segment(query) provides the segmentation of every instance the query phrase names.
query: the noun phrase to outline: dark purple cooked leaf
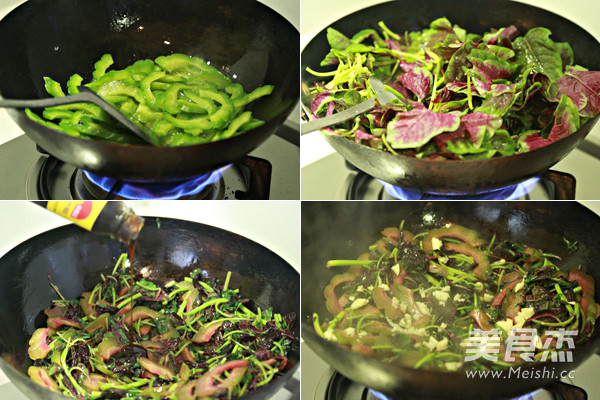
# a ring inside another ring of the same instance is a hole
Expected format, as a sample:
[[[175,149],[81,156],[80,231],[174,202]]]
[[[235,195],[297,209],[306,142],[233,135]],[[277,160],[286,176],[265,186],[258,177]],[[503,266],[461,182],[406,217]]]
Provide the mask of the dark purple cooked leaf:
[[[414,109],[410,111],[397,113],[395,119],[388,123],[387,128],[386,138],[392,148],[399,149],[415,148],[423,145],[436,136],[443,132],[454,131],[460,126],[460,118],[457,114],[451,113],[436,113],[424,108],[419,109]]]

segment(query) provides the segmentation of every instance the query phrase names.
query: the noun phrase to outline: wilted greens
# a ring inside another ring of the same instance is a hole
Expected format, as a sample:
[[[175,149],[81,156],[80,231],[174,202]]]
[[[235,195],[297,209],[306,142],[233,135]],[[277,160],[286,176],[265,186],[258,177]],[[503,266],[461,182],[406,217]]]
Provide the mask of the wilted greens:
[[[27,373],[37,383],[51,390],[80,399],[120,398],[143,399],[177,399],[182,400],[236,398],[266,385],[289,368],[288,351],[297,340],[291,330],[295,316],[278,314],[269,309],[254,308],[251,302],[229,286],[230,273],[224,282],[206,279],[199,268],[181,281],[158,285],[140,275],[136,276],[132,287],[123,254],[111,275],[102,277],[102,282],[76,300],[57,300],[46,310],[47,326],[36,330],[30,340],[28,353],[33,362]]]
[[[549,29],[534,27],[521,36],[514,26],[491,30],[483,35],[470,33],[444,18],[439,18],[422,31],[398,34],[380,22],[381,33],[368,28],[349,38],[332,28],[328,29],[327,36],[331,49],[320,66],[338,65],[333,72],[317,72],[309,68],[307,72],[331,80],[317,83],[311,89],[312,97],[311,110],[315,117],[328,116],[376,96],[367,78],[375,76],[386,84],[386,88],[399,98],[386,105],[378,104],[369,112],[325,132],[345,136],[358,143],[395,154],[428,159],[482,159],[527,152],[557,141],[571,134],[600,111],[600,72],[589,71],[575,64],[571,45],[552,41]]]
[[[428,231],[411,232],[401,223],[399,227],[388,227],[382,230],[381,237],[356,259],[330,260],[326,267],[339,271],[324,288],[325,306],[330,315],[314,315],[314,328],[323,338],[365,355],[419,369],[450,371],[499,370],[526,362],[555,360],[592,337],[600,311],[600,304],[596,303],[594,278],[577,268],[567,272],[560,268],[562,260],[557,256],[518,242],[483,237],[479,232],[460,225],[449,225]],[[576,251],[577,244],[564,240],[569,251]],[[567,337],[572,346],[560,339]]]
[[[244,107],[251,102],[272,92],[274,86],[264,85],[247,94],[239,83],[235,83],[203,59],[180,54],[159,57],[155,60],[140,60],[125,69],[107,71],[113,63],[112,55],[106,54],[95,65],[92,82],[85,85],[111,104],[136,124],[140,126],[162,146],[179,146],[206,143],[229,138],[260,126],[264,121],[254,118],[251,111],[244,111]],[[73,136],[119,143],[141,143],[140,139],[123,127],[95,104],[77,103],[46,108],[43,113],[44,120],[30,110],[26,110],[29,117],[46,126]],[[45,77],[45,87],[49,94],[55,97],[66,96],[60,84],[49,77]],[[77,94],[84,79],[80,75],[74,74],[67,83],[68,94]]]

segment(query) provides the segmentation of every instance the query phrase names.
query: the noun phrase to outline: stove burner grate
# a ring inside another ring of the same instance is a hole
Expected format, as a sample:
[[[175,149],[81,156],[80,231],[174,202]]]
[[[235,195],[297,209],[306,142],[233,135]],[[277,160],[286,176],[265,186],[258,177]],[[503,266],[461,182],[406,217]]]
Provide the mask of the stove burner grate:
[[[94,198],[133,199],[143,200],[148,199],[159,199],[163,200],[180,199],[218,199],[224,197],[224,187],[223,174],[230,165],[212,172],[187,179],[188,180],[163,183],[141,183],[123,181],[113,178],[104,177],[87,171],[78,170],[74,176],[74,185],[78,197],[85,198],[89,196]]]
[[[416,398],[408,396],[395,397],[393,398],[368,388],[356,382],[331,369],[328,381],[322,383],[327,385],[324,396],[324,400],[416,400]],[[583,400],[587,399],[587,395],[583,389],[560,381],[556,381],[549,384],[543,388],[522,396],[509,400],[561,400],[565,399],[574,400]]]
[[[228,200],[264,200],[269,199],[272,173],[272,167],[269,161],[251,156],[247,156],[227,168],[222,168],[214,174],[202,175],[194,178],[209,179],[209,183],[200,184],[196,181],[184,183],[180,182],[171,183],[167,185],[155,183],[149,185],[154,196],[148,196],[148,186],[139,187],[137,183],[133,186],[127,186],[131,183],[109,178],[99,186],[92,181],[97,181],[98,177],[63,162],[51,156],[44,155],[39,158],[30,171],[27,178],[27,198],[33,200],[53,200],[58,199],[89,200],[98,199],[111,200],[137,198],[164,198],[171,199],[176,198],[174,192],[181,192],[179,199]],[[124,195],[118,191],[125,187],[127,191]]]
[[[363,200],[367,199],[388,200],[441,200],[445,199],[452,200],[465,200],[469,199],[478,200],[501,200],[521,199],[525,200],[541,198],[541,199],[574,200],[576,181],[572,175],[558,171],[548,170],[539,176],[518,184],[487,193],[471,195],[438,195],[400,188],[374,178],[360,171],[350,178],[347,185],[346,200]]]

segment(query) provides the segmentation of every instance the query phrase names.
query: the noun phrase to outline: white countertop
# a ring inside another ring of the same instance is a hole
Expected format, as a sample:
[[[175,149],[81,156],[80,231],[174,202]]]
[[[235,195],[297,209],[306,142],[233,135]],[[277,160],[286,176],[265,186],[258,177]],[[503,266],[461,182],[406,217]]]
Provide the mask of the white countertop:
[[[292,265],[296,270],[300,271],[300,203],[293,201],[267,201],[237,202],[215,201],[211,202],[197,201],[129,201],[125,202],[140,215],[168,217],[194,221],[218,227],[244,236],[268,248]],[[0,201],[0,256],[27,239],[50,229],[66,224],[70,222],[34,204],[24,201]],[[0,370],[0,399],[5,400],[6,391],[15,391],[5,375]]]
[[[303,49],[314,36],[337,20],[353,12],[372,5],[388,2],[390,0],[325,0],[302,0],[300,33],[301,37],[301,49]],[[600,1],[594,0],[574,0],[570,1],[558,0],[521,0],[520,2],[529,4],[546,9],[562,16],[581,26],[600,41],[600,23],[597,22],[600,15]],[[301,167],[307,166],[336,151],[322,138],[320,132],[313,132],[301,137]],[[600,145],[600,128],[598,124],[585,139]]]

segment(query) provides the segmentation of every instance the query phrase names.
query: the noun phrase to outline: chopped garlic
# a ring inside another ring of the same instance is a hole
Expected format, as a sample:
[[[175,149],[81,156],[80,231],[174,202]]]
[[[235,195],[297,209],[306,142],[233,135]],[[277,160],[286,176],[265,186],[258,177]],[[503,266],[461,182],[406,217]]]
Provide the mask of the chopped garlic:
[[[445,264],[449,261],[449,257],[447,256],[440,256],[439,255],[438,260],[441,264]]]
[[[520,282],[516,284],[513,290],[514,293],[516,293],[523,289],[525,285],[525,278],[523,278]]]
[[[498,322],[495,324],[508,334],[512,331],[513,327],[513,320],[509,318],[506,319]]]
[[[360,308],[368,304],[370,300],[366,299],[360,298],[355,300],[354,300],[350,307],[351,309],[355,310]]]
[[[418,308],[421,313],[426,315],[430,315],[430,312],[428,308],[425,303],[420,302],[416,302],[416,304]]]
[[[431,240],[433,250],[437,250],[441,249],[443,243],[442,242],[440,239],[434,237],[433,239],[432,237],[432,242]]]
[[[386,284],[380,284],[379,287],[384,290],[387,291],[391,290],[390,289],[388,285]]]
[[[459,293],[457,293],[453,298],[454,301],[457,302],[462,302],[466,301],[465,297],[464,297]]]
[[[355,300],[355,296],[349,296],[348,299],[350,301],[354,301]]]
[[[433,292],[433,296],[438,300],[439,304],[443,306],[445,305],[447,300],[450,298],[450,294],[447,292],[442,290],[438,290]]]
[[[329,329],[324,332],[324,337],[325,339],[330,341],[337,342],[337,338],[332,329]]]
[[[358,292],[364,292],[364,288],[363,285],[359,285],[356,290]]]
[[[441,323],[438,329],[438,331],[441,331],[446,329],[447,328],[447,324],[445,323]]]
[[[354,336],[356,333],[355,328],[351,327],[349,327],[344,330],[344,333],[349,336]]]
[[[515,329],[519,329],[523,327],[524,323],[535,314],[535,310],[532,306],[528,308],[522,308],[514,319],[515,325]]]
[[[448,345],[448,340],[449,339],[445,338],[439,341],[437,340],[432,336],[430,336],[428,341],[427,342],[423,342],[424,346],[428,348],[431,351],[442,351],[446,349],[447,349]]]
[[[485,293],[482,299],[484,302],[491,302],[495,297],[495,296],[488,293]]]
[[[397,275],[401,274],[400,273],[400,266],[399,264],[395,264],[395,265],[391,267],[392,271]]]
[[[452,372],[453,371],[457,371],[462,365],[462,363],[460,362],[445,362],[444,364],[447,370]]]
[[[392,306],[395,308],[399,308],[400,306],[400,302],[396,297],[392,297]]]

